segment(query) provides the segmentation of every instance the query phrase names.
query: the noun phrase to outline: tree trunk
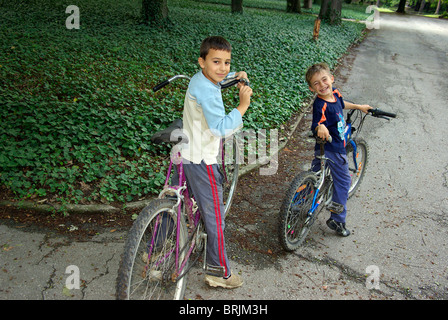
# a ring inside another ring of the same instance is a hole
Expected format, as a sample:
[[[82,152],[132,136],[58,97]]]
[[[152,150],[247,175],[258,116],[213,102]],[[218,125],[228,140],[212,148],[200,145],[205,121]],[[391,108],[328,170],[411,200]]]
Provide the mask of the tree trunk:
[[[320,20],[325,19],[325,18],[327,14],[329,2],[332,0],[322,0],[321,3],[320,11],[318,17]]]
[[[153,24],[158,25],[163,24],[168,21],[168,9],[167,0],[142,0],[142,17],[145,24]]]
[[[425,0],[422,0],[421,5],[420,3],[419,13],[422,13],[425,6],[426,2]]]
[[[437,8],[436,9],[435,13],[436,15],[439,14],[440,7],[441,3],[441,0],[438,0]]]
[[[300,0],[287,0],[287,7],[286,11],[290,13],[301,13],[301,9]]]
[[[332,0],[330,10],[330,14],[329,16],[330,20],[330,24],[338,24],[342,21],[341,17],[342,5],[342,0]]]
[[[405,10],[406,0],[400,0],[397,11],[395,12],[404,14],[405,12]]]
[[[312,8],[313,0],[304,0],[304,3],[303,8],[306,9],[310,9]]]
[[[234,13],[243,13],[243,4],[242,6],[243,0],[232,0],[231,5],[231,12]]]
[[[322,0],[322,2],[319,15],[319,19],[327,21],[331,24],[338,24],[342,21],[341,20],[342,0]]]

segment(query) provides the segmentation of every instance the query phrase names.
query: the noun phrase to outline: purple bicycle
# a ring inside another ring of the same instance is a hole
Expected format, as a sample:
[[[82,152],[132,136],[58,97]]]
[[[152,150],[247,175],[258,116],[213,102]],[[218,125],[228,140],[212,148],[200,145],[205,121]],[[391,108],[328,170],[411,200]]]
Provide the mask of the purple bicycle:
[[[204,270],[206,267],[206,251],[207,235],[195,199],[189,194],[188,185],[184,174],[182,159],[174,147],[164,186],[158,197],[142,210],[129,232],[125,245],[124,253],[119,268],[116,292],[117,299],[129,299],[150,300],[183,299],[187,283],[187,275],[195,263],[202,257]],[[230,208],[238,180],[239,162],[239,148],[234,138],[221,141],[220,165],[224,178],[223,187],[225,209],[226,215]],[[156,143],[167,142],[173,142],[172,137],[186,139],[181,135],[182,121],[177,119],[167,128],[153,135],[152,141]],[[176,79],[189,79],[189,76],[177,75],[155,86],[153,90],[157,91]],[[232,78],[220,87],[225,88],[236,84],[239,80]],[[177,183],[173,183],[173,175],[175,169],[177,173]]]

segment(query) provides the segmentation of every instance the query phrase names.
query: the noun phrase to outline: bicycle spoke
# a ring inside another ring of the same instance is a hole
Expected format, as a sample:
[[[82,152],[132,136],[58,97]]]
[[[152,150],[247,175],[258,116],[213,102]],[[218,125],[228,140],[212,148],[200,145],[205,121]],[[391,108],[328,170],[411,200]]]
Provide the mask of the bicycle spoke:
[[[349,198],[354,194],[361,182],[365,172],[367,164],[368,156],[368,147],[366,142],[362,138],[358,138],[352,142],[355,146],[348,144],[347,149],[346,147],[350,174],[351,178],[351,185],[349,191]]]
[[[281,208],[280,221],[280,241],[285,249],[291,251],[296,249],[303,241],[308,233],[309,229],[314,221],[315,217],[311,215],[310,211],[312,207],[315,191],[316,176],[313,173],[305,172],[298,175],[292,182]]]
[[[185,224],[181,218],[180,233],[177,232],[177,213],[172,208],[174,202],[165,200],[158,200],[153,204],[144,209],[135,223],[126,245],[126,254],[120,267],[117,291],[120,298],[153,300],[162,299],[182,299],[185,286],[185,277],[178,281],[179,268],[185,256],[185,250],[176,250],[176,248],[184,248],[187,240]]]
[[[225,142],[222,141],[220,158],[221,160],[220,166],[220,170],[223,176],[223,200],[225,207],[225,211],[226,215],[229,212],[233,199],[235,193],[236,187],[238,181],[239,165],[239,149],[234,137],[231,138],[231,139]]]
[[[291,205],[290,213],[288,223],[289,233],[291,237],[296,238],[301,234],[297,234],[297,230],[300,232],[309,220],[309,209],[311,206],[313,191],[314,190],[310,190],[310,186],[302,185],[300,188],[303,190],[299,192],[301,193],[296,194],[297,201]]]

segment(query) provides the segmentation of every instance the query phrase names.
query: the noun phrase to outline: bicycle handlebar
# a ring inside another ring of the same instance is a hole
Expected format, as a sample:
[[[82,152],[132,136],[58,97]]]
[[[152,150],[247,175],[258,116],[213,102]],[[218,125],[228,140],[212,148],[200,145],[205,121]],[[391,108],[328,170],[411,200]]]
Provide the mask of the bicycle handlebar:
[[[372,116],[380,118],[389,119],[386,117],[395,118],[396,118],[396,114],[388,112],[383,111],[378,108],[374,108],[376,109],[369,109],[368,112],[371,113]]]
[[[188,79],[188,80],[191,78],[185,75],[176,75],[160,83],[153,87],[153,92],[155,92],[161,89],[173,81],[179,78]]]
[[[245,79],[236,79],[234,76],[233,78],[229,78],[225,80],[221,83],[221,88],[223,89],[228,88],[242,81],[245,85],[250,86],[249,80]],[[183,75],[178,75],[171,77],[171,78],[160,83],[153,87],[153,92],[156,92],[164,87],[173,81],[179,78],[182,78],[190,80],[190,77]]]
[[[154,87],[153,88],[153,92],[155,92],[159,90],[164,87],[170,83],[168,80],[166,80],[158,84]]]
[[[229,78],[231,79],[227,79],[222,82],[221,83],[221,88],[223,89],[228,88],[234,85],[235,85],[240,82],[244,83],[244,85],[249,86],[250,86],[248,79],[242,78],[243,79]]]

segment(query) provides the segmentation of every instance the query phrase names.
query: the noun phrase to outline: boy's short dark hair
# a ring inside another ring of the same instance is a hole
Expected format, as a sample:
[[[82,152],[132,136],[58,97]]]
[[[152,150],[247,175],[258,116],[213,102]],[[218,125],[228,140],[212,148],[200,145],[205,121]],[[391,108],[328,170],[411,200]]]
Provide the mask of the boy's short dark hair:
[[[218,50],[222,50],[230,52],[232,48],[230,44],[227,40],[220,36],[212,36],[203,40],[200,49],[200,57],[204,59],[205,59],[210,49]]]
[[[331,71],[329,67],[326,63],[322,62],[323,63],[319,63],[315,64],[308,68],[307,72],[306,73],[306,80],[309,86],[311,86],[311,80],[313,76],[317,73],[322,71],[326,71],[329,73],[331,73]]]

